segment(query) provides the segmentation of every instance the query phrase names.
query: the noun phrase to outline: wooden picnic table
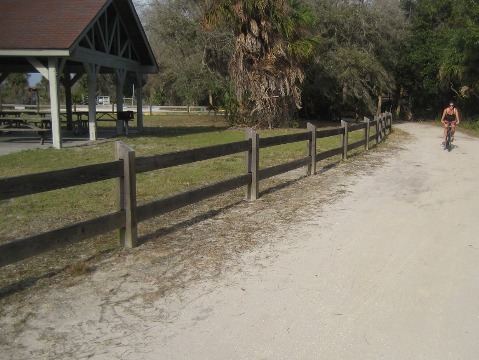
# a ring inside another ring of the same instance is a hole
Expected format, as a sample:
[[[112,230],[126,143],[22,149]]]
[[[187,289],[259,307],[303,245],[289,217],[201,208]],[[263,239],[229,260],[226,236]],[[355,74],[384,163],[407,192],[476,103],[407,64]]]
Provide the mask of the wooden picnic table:
[[[36,132],[40,139],[40,144],[43,145],[44,143],[46,133],[51,132],[51,119],[27,119],[16,117],[12,118],[0,117],[0,133],[19,132]]]
[[[47,113],[49,116],[50,112],[51,111],[41,110],[39,111],[31,109],[3,109],[0,113],[0,117],[7,117],[9,116],[20,117],[23,115],[38,115],[42,117],[46,117]]]
[[[96,111],[96,121],[107,121],[122,122],[123,128],[127,136],[128,135],[129,123],[130,121],[134,121],[134,111],[123,111],[119,112],[105,111]],[[76,116],[77,120],[73,120],[73,132],[75,135],[84,134],[88,131],[89,123],[89,111],[72,111],[72,115]],[[66,117],[66,113],[62,113],[61,116]]]

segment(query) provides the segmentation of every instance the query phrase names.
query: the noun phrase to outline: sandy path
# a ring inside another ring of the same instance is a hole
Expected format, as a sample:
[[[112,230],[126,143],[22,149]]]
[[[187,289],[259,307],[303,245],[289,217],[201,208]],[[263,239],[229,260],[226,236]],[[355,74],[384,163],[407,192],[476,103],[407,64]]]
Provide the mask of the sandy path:
[[[139,259],[131,256],[121,265],[109,267],[107,273],[99,270],[84,280],[67,288],[56,287],[40,290],[27,301],[30,311],[9,307],[0,324],[5,331],[0,344],[7,358],[180,359],[476,359],[479,355],[479,235],[479,197],[476,186],[479,175],[479,140],[457,133],[454,150],[449,153],[441,149],[441,129],[419,124],[397,125],[414,136],[381,166],[349,175],[343,170],[341,179],[329,179],[337,189],[346,188],[340,200],[324,205],[319,194],[307,195],[309,201],[295,225],[280,224],[276,230],[262,236],[281,241],[266,241],[265,246],[242,254],[233,270],[222,272],[216,277],[205,278],[165,295],[155,292],[162,274],[154,274],[154,259],[147,263],[135,263]],[[23,319],[21,332],[17,331],[19,318]],[[279,202],[280,206],[288,206],[286,197]],[[17,333],[15,340],[7,337]]]

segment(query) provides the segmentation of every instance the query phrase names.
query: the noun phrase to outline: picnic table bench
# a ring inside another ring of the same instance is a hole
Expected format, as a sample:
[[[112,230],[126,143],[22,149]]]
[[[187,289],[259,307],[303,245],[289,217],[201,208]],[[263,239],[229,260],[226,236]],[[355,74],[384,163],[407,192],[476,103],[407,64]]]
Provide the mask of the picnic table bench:
[[[51,132],[50,123],[50,119],[25,119],[16,117],[14,118],[4,118],[0,118],[0,133],[19,132],[35,132],[40,138],[40,144],[43,145],[44,144],[46,133]]]

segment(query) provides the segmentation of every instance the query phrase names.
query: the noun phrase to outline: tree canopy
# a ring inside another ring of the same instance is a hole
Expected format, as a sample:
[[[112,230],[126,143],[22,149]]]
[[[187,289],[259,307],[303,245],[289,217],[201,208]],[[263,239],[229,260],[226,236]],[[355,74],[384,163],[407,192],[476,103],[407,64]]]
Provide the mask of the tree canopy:
[[[333,119],[345,111],[352,111],[360,115],[371,115],[386,109],[407,117],[435,116],[450,99],[456,100],[464,112],[470,116],[478,115],[479,73],[479,4],[475,0],[229,0],[163,0],[146,5],[143,17],[150,40],[160,65],[160,74],[150,77],[145,98],[168,104],[215,104],[226,108],[232,122],[262,127],[288,126],[298,117]]]

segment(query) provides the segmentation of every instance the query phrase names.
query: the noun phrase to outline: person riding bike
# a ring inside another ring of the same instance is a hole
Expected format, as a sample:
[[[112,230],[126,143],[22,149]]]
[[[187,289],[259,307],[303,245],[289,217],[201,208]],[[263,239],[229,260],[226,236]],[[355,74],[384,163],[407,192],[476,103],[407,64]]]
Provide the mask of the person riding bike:
[[[442,116],[441,121],[445,126],[444,128],[443,141],[442,145],[444,146],[446,139],[447,133],[448,123],[451,123],[452,129],[452,141],[454,140],[454,136],[456,125],[460,123],[460,119],[459,114],[457,108],[455,108],[454,103],[455,102],[450,102],[448,107],[444,110]]]

